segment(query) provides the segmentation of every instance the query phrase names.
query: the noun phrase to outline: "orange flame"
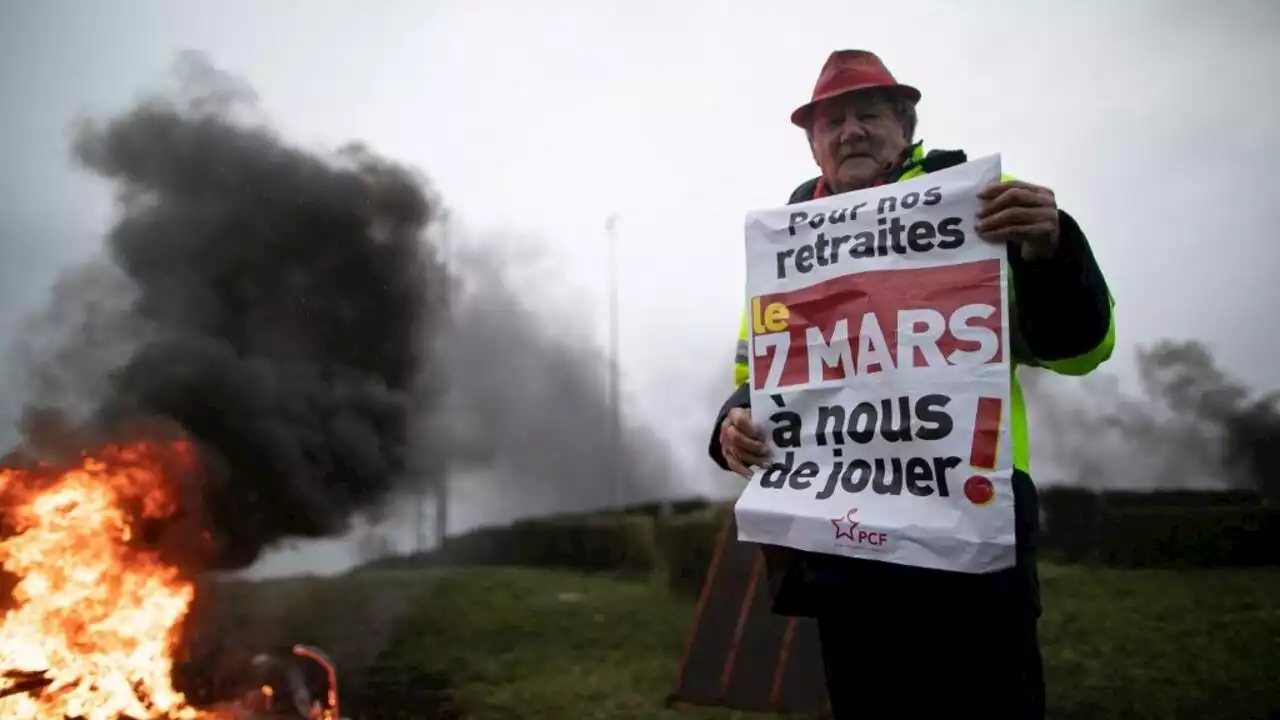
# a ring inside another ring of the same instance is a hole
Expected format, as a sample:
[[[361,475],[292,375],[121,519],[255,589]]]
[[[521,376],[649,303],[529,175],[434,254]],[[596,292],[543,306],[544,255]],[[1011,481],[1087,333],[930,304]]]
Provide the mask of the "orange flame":
[[[0,471],[0,517],[6,525],[0,538],[0,567],[17,580],[0,621],[0,717],[36,720],[146,718],[184,719],[209,717],[191,706],[172,684],[173,655],[178,631],[194,597],[194,587],[153,550],[139,549],[133,541],[143,520],[171,517],[176,511],[173,463],[190,468],[193,454],[188,443],[141,443],[103,448],[68,471],[45,468]],[[44,687],[4,696],[14,677],[43,675]]]

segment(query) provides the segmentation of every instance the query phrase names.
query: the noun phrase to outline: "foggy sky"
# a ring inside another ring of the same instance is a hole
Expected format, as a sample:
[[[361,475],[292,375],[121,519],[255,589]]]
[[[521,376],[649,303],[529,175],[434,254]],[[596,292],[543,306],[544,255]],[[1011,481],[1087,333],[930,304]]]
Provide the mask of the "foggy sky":
[[[1280,331],[1273,319],[1279,214],[1270,173],[1280,159],[1280,101],[1266,91],[1280,67],[1280,10],[1268,2],[898,3],[872,5],[831,2],[570,3],[438,2],[204,2],[50,0],[0,5],[0,93],[6,111],[0,165],[0,341],[7,343],[21,317],[42,307],[56,272],[97,251],[112,213],[108,188],[72,168],[68,140],[74,118],[115,113],[166,72],[179,50],[193,47],[253,84],[272,123],[294,141],[328,147],[359,137],[385,155],[424,169],[460,225],[476,233],[509,233],[527,243],[507,270],[556,331],[606,335],[604,219],[619,213],[622,364],[628,413],[672,441],[692,490],[733,491],[702,456],[708,419],[726,388],[742,296],[741,217],[748,209],[781,204],[797,183],[815,174],[802,134],[786,121],[791,110],[806,99],[823,58],[837,47],[865,47],[879,52],[900,79],[922,89],[920,134],[927,146],[1002,153],[1009,173],[1051,187],[1086,230],[1116,296],[1120,343],[1108,369],[1129,378],[1135,345],[1168,336],[1206,339],[1226,368],[1257,388],[1280,388]],[[0,417],[19,408],[22,394],[10,384],[0,403]]]

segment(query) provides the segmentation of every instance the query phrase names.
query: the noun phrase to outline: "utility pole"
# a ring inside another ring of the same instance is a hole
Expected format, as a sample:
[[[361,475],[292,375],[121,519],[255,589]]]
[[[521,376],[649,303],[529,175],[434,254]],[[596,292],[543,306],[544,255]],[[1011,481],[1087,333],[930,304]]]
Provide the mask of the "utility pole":
[[[612,485],[612,504],[616,509],[623,504],[622,496],[621,461],[622,444],[621,431],[619,333],[617,246],[617,213],[611,213],[606,220],[609,272],[608,276],[609,292],[608,315],[609,330],[608,351],[608,402],[611,420],[610,425],[610,477]]]
[[[447,362],[447,357],[441,354],[441,348],[446,346],[453,331],[452,305],[454,276],[450,251],[450,232],[447,224],[438,230],[438,256],[434,259],[443,270],[438,281],[442,283],[441,290],[440,324],[434,327],[431,370],[436,374],[430,382],[443,384],[443,391],[436,385],[426,391],[436,405],[423,431],[434,436],[430,440],[432,447],[439,447],[441,451],[433,453],[427,460],[428,466],[417,469],[433,477],[434,482],[425,483],[416,499],[414,548],[417,553],[427,552],[429,544],[428,523],[428,502],[434,507],[434,520],[431,527],[437,549],[442,545],[447,534],[448,522],[448,487],[452,448],[440,441],[448,434],[437,420],[443,416],[439,405],[444,405],[447,412],[449,385],[447,375],[454,370]]]
[[[414,544],[414,554],[425,552],[426,548],[426,503],[430,493],[430,489],[425,489],[418,494],[416,501],[415,531]]]
[[[449,494],[449,475],[452,464],[453,447],[446,446],[438,459],[437,480],[435,491],[435,508],[434,529],[437,548],[441,548],[447,536],[448,528]],[[454,329],[454,318],[452,313],[454,272],[451,242],[451,229],[447,223],[441,228],[440,245],[440,261],[444,269],[444,283],[442,303],[443,309],[442,317],[445,327],[441,329],[446,338],[451,340]],[[446,375],[445,390],[446,399],[452,385]],[[445,373],[451,373],[456,369],[450,365],[441,369]]]

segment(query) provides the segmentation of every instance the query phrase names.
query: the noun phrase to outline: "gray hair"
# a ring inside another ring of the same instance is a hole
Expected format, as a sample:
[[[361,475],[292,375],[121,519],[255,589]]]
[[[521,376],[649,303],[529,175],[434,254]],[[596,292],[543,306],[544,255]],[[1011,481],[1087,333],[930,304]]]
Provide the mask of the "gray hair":
[[[914,137],[918,121],[917,111],[914,103],[910,101],[900,92],[893,88],[871,88],[865,90],[857,91],[869,100],[877,100],[882,101],[889,106],[890,110],[901,127],[908,145],[914,143]],[[808,140],[812,144],[813,134],[812,117],[805,130]]]

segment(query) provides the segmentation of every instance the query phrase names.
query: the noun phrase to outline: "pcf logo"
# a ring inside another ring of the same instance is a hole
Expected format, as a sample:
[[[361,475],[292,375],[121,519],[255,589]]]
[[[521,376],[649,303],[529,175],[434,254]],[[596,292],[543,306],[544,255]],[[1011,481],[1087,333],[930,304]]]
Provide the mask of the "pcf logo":
[[[887,532],[869,531],[860,526],[860,521],[854,519],[858,508],[852,508],[842,517],[834,518],[830,520],[836,531],[835,540],[847,539],[858,546],[868,547],[872,549],[884,549],[887,542]]]

